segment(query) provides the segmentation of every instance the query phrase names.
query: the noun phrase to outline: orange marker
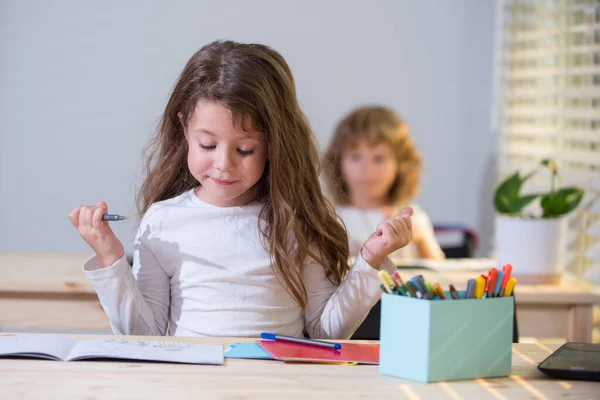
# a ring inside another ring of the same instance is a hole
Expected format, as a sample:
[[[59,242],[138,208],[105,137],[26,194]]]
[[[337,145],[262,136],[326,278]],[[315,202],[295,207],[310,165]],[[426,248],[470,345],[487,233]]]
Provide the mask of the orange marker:
[[[434,294],[438,296],[440,299],[445,300],[446,298],[446,297],[439,283],[435,283],[433,286],[433,290]]]

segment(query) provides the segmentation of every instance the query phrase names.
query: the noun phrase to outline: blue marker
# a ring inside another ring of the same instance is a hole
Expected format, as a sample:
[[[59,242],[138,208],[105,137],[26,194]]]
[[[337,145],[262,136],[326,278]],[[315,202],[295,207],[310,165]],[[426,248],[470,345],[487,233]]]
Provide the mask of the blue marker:
[[[467,287],[465,295],[465,299],[470,299],[474,298],[476,283],[475,279],[469,279],[467,285]]]
[[[431,293],[426,285],[422,275],[419,275],[412,278],[411,277],[411,281],[419,293],[420,291],[421,293],[423,298],[430,300],[434,299],[433,298],[432,293]]]
[[[263,339],[284,341],[301,344],[310,345],[321,347],[330,348],[335,350],[339,350],[343,347],[341,344],[303,338],[300,338],[263,332],[260,337]]]
[[[495,288],[494,293],[494,297],[498,297],[500,293],[502,281],[503,281],[504,273],[503,271],[498,271],[498,274]]]

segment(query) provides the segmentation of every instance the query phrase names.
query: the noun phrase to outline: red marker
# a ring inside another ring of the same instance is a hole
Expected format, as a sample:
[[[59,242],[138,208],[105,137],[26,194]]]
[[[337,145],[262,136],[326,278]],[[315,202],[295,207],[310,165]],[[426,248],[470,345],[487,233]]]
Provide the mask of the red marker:
[[[488,272],[488,275],[482,274],[480,275],[485,279],[484,288],[484,293],[485,295],[488,291],[489,287],[489,277],[491,274],[492,269],[491,268]],[[487,294],[486,297],[487,299]]]
[[[496,268],[492,268],[489,273],[489,277],[487,281],[487,296],[485,297],[489,298],[493,297],[496,285],[496,281],[498,276],[498,271]]]
[[[513,268],[511,264],[505,264],[502,269],[504,276],[501,285],[500,293],[499,296],[503,297],[504,295],[507,284],[511,276],[512,271],[512,267]]]

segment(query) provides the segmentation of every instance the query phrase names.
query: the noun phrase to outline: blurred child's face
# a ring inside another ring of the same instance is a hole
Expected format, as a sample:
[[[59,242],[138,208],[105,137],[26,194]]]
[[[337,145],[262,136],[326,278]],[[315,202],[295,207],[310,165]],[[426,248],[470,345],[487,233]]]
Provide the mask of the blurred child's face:
[[[373,145],[364,140],[360,140],[353,147],[349,147],[342,153],[341,164],[342,177],[348,188],[352,205],[358,207],[377,207],[385,205],[388,193],[397,175],[397,162],[390,145],[384,142]]]
[[[199,101],[194,113],[188,120],[187,126],[184,130],[188,145],[188,167],[191,173],[201,184],[196,190],[196,195],[205,202],[221,207],[228,207],[245,205],[251,203],[255,198],[255,185],[261,177],[265,168],[267,155],[267,146],[262,132],[247,132],[238,126],[234,126],[231,111],[219,103],[215,102]]]

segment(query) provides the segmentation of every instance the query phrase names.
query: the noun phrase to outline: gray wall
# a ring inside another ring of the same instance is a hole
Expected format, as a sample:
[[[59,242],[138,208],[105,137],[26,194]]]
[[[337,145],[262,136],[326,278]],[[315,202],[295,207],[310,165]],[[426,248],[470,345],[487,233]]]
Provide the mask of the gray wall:
[[[112,212],[132,214],[135,189],[140,180],[141,150],[153,133],[175,79],[190,55],[205,43],[221,38],[268,44],[284,54],[296,78],[300,100],[323,148],[328,143],[332,129],[339,117],[358,104],[373,102],[388,104],[405,116],[425,160],[424,180],[418,202],[437,222],[462,222],[480,229],[484,240],[490,235],[492,213],[489,204],[496,140],[490,129],[490,113],[494,18],[494,2],[474,0],[402,1],[191,1],[32,1],[2,0],[0,10],[0,251],[87,251],[87,247],[67,221],[67,213],[74,205],[106,200]],[[133,236],[133,223],[114,224],[115,230],[128,247]]]

